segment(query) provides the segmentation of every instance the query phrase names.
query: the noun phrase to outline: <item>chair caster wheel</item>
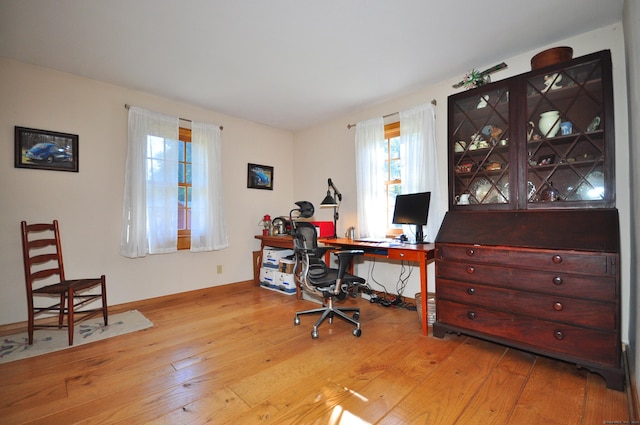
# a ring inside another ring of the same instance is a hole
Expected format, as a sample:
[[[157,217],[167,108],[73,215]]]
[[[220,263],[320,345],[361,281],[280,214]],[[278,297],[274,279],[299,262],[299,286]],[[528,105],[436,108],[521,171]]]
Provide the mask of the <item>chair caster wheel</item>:
[[[362,333],[361,329],[357,328],[353,330],[352,333],[355,337],[360,337]]]
[[[294,325],[300,325],[300,319],[297,315],[294,319]]]
[[[312,330],[311,335],[311,336],[313,339],[317,339],[319,336],[319,334],[317,330]]]
[[[352,317],[354,318],[352,319],[358,320],[360,316],[361,315],[357,312],[355,312]]]

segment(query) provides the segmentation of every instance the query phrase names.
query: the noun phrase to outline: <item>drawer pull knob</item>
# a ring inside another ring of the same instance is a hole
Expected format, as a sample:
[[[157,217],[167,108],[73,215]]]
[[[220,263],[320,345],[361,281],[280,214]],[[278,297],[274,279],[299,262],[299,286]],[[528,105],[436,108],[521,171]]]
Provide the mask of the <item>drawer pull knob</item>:
[[[554,255],[552,258],[553,263],[558,264],[559,264],[563,261],[562,256],[558,255]]]
[[[471,248],[470,248],[466,250],[466,254],[469,256],[473,256],[475,254],[475,250]]]
[[[557,276],[553,278],[553,283],[556,285],[560,285],[564,282],[563,281],[562,277],[558,276]]]
[[[475,288],[469,288],[468,287],[467,292],[469,295],[474,295],[475,293]]]
[[[476,313],[472,311],[471,311],[467,313],[467,317],[472,320],[474,320],[476,317]]]
[[[554,332],[554,337],[558,340],[562,340],[564,339],[564,335],[562,331],[557,330],[555,331]]]
[[[563,309],[563,304],[560,302],[555,302],[553,305],[554,310],[558,311],[562,311]]]
[[[404,257],[406,255],[404,253],[400,253],[400,257]]]
[[[469,274],[473,274],[475,271],[474,267],[469,266],[466,268],[466,272]]]

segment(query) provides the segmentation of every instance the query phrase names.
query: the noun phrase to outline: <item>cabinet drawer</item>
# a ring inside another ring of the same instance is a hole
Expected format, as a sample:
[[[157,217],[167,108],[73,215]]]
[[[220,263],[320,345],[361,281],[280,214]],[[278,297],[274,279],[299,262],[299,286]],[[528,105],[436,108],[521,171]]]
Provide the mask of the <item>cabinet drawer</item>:
[[[515,248],[499,248],[471,245],[439,244],[437,254],[439,259],[509,266],[538,270],[559,271],[582,274],[604,276],[608,275],[615,276],[616,272],[616,255],[591,252],[585,252],[550,250]]]
[[[571,298],[559,296],[512,290],[475,284],[438,279],[436,291],[438,299],[454,301],[466,304],[550,321],[613,331],[617,326],[616,304]]]
[[[542,320],[534,320],[530,318],[504,312],[492,311],[478,307],[465,305],[452,302],[439,300],[437,306],[437,321],[502,339],[507,343],[511,341],[540,350],[568,355],[604,365],[619,368],[620,351],[619,338],[616,332],[608,332],[584,328]]]
[[[423,252],[411,250],[405,250],[389,249],[387,256],[390,259],[418,262],[423,261],[426,254]]]
[[[593,277],[567,273],[563,270],[553,271],[546,271],[516,268],[512,267],[495,266],[482,263],[468,263],[440,260],[436,260],[436,277],[446,279],[478,283],[530,291],[604,301],[615,301],[617,297],[617,285],[614,277]]]

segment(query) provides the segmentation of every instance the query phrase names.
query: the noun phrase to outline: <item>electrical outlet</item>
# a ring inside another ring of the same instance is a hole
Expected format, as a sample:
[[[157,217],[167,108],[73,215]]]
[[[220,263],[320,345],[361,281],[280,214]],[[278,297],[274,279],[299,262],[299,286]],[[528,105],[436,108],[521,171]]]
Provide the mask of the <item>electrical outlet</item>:
[[[222,265],[220,264],[218,265],[217,266],[217,274],[222,274]]]

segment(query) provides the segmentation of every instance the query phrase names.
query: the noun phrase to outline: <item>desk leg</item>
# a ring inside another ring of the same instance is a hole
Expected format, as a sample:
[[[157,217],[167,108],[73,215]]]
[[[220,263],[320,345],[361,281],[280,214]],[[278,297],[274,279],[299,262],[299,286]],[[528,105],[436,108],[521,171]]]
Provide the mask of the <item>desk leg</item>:
[[[427,270],[428,262],[426,257],[420,263],[420,278],[421,290],[422,316],[421,318],[423,335],[428,336],[428,323],[427,319],[428,315],[428,309],[427,311],[428,301]]]
[[[259,268],[261,268],[262,267],[263,257],[264,241],[261,241],[260,251],[256,259],[257,264],[255,265]],[[257,280],[254,280],[254,285],[259,287],[260,283],[259,272],[258,275]]]

